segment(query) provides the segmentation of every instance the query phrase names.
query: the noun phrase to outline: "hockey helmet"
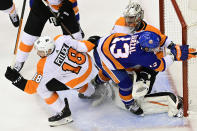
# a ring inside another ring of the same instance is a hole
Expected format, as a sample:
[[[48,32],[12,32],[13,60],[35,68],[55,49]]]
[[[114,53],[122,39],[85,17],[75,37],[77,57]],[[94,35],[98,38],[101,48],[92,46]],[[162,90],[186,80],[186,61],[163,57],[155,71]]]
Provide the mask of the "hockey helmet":
[[[138,39],[139,43],[143,50],[147,51],[148,52],[157,52],[155,51],[159,52],[158,51],[160,47],[159,47],[161,39],[161,37],[157,34],[153,32],[149,31],[144,31],[140,33],[139,32],[139,36]]]
[[[140,23],[144,17],[144,11],[140,5],[139,3],[130,1],[128,5],[126,7],[123,13],[123,14],[125,18],[126,24],[130,27],[131,31],[135,31],[138,27],[139,29]]]
[[[42,36],[44,37],[40,37],[35,41],[34,46],[34,47],[37,51],[37,53],[40,57],[44,57],[50,55],[53,51],[55,47],[53,39],[52,39],[48,36]]]

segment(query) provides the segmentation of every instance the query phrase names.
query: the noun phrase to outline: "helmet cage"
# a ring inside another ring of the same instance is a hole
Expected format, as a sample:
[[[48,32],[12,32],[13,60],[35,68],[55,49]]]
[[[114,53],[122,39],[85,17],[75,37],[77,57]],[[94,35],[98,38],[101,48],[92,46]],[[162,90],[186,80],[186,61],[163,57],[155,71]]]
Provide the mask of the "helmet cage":
[[[128,26],[132,28],[135,28],[138,24],[139,26],[139,24],[144,17],[144,10],[142,10],[141,6],[139,6],[141,5],[135,2],[131,2],[125,9],[125,12],[124,10],[123,14],[125,18],[125,21]]]

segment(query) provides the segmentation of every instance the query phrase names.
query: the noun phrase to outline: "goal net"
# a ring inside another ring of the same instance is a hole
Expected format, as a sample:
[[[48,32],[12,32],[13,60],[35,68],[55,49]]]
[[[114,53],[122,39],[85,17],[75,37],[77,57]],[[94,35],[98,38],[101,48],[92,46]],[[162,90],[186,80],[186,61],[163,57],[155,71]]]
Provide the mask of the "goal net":
[[[195,38],[197,35],[197,4],[196,0],[161,0],[159,1],[160,9],[159,7],[160,17],[160,27],[161,31],[165,33],[174,43],[183,45],[187,44],[191,47],[197,48],[197,44]],[[190,61],[183,62],[183,64],[178,63],[180,62],[175,62],[175,63],[170,69],[170,73],[172,77],[173,85],[175,85],[178,93],[179,95],[183,96],[184,106],[184,116],[188,116],[188,114],[189,114],[196,111],[197,107],[196,96],[197,91],[196,87],[197,85],[195,81],[197,76],[197,69],[194,67],[197,67],[197,61],[195,60],[188,60]]]
[[[176,44],[187,44],[191,46],[189,47],[197,48],[197,41],[196,43],[197,35],[197,0],[157,0],[159,1],[153,0],[136,0],[141,4],[145,14],[145,21],[154,26],[160,28],[161,32],[168,36],[170,40],[171,40]],[[186,62],[176,62],[168,69],[169,77],[172,86],[175,91],[178,95],[183,96],[184,104],[184,116],[187,116],[193,113],[197,114],[197,82],[196,84],[197,78],[197,59],[193,59]]]

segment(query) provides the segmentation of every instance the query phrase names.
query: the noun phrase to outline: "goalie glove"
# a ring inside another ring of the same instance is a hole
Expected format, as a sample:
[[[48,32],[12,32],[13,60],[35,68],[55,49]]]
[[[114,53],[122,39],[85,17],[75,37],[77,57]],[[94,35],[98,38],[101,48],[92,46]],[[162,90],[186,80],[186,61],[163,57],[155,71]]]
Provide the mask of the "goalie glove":
[[[191,53],[194,53],[196,50],[197,49],[189,48],[189,45],[177,45],[173,43],[170,45],[168,46],[170,47],[168,47],[173,55],[174,55],[174,60],[177,61],[183,61],[188,60],[192,58],[196,58],[196,55]]]
[[[150,81],[151,75],[149,73],[142,71],[141,72],[137,74],[137,78],[138,76],[137,80],[135,77],[135,72],[134,75],[134,80],[133,84],[132,97],[135,99],[139,99],[143,97],[148,93],[150,85]],[[136,83],[135,80],[135,78],[136,79]]]
[[[5,74],[5,77],[12,82],[12,84],[19,88],[20,89],[24,91],[27,81],[27,80],[23,78],[23,77],[19,72],[14,69],[12,69],[12,68],[8,66]]]

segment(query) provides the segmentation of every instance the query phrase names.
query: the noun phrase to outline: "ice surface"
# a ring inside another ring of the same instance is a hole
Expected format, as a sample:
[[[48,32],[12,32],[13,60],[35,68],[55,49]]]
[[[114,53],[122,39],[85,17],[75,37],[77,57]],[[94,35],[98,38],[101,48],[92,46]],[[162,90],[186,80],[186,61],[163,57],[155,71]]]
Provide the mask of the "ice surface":
[[[156,130],[163,131],[196,131],[195,125],[196,123],[196,119],[189,119],[169,118],[166,113],[160,114],[149,115],[142,117],[136,116],[130,113],[116,107],[110,100],[97,107],[91,107],[91,100],[82,100],[77,97],[76,91],[67,91],[59,92],[62,97],[68,97],[74,122],[68,125],[52,128],[48,127],[47,119],[50,115],[47,107],[38,95],[28,95],[13,86],[9,81],[5,79],[4,74],[7,66],[10,65],[13,58],[13,51],[15,43],[17,30],[12,25],[7,14],[0,12],[0,41],[1,47],[0,55],[1,59],[0,80],[1,85],[0,98],[0,131],[62,131],[64,130],[69,131],[129,131],[152,131]],[[109,33],[115,21],[121,14],[128,1],[126,0],[102,0],[98,1],[88,0],[79,0],[79,8],[81,16],[81,26],[85,33],[87,38],[92,35],[104,35]],[[34,52],[32,52],[22,72],[22,73],[26,78],[31,79],[33,76],[36,62],[38,58]],[[167,76],[167,72],[160,73],[155,85],[157,88],[154,90],[161,90],[174,91],[170,88],[170,84]],[[60,34],[60,30],[47,23],[42,35],[48,35],[53,37]],[[22,4],[22,0],[16,2],[16,6],[20,15]],[[27,2],[27,6],[23,24],[24,24],[29,11],[29,7]]]

